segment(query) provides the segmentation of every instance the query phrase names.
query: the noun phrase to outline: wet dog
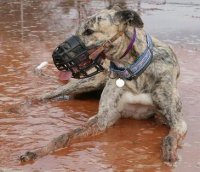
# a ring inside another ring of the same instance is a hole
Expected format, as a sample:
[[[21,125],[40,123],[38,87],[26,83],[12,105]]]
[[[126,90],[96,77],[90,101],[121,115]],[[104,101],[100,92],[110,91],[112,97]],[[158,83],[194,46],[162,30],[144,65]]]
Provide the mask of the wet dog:
[[[143,28],[143,23],[141,18],[135,11],[122,9],[117,6],[112,7],[114,8],[106,9],[89,18],[81,24],[76,33],[86,46],[96,45],[110,40],[115,35],[119,33],[123,33],[113,42],[106,54],[106,58],[112,62],[110,72],[105,71],[89,78],[69,81],[69,84],[41,97],[45,99],[52,98],[64,94],[76,94],[104,88],[100,100],[98,113],[92,117],[82,126],[67,133],[61,135],[53,140],[47,145],[42,148],[31,152],[27,152],[19,158],[21,161],[26,162],[44,156],[57,150],[66,147],[72,141],[78,138],[100,133],[116,123],[119,118],[127,117],[137,119],[146,119],[150,117],[155,116],[170,128],[169,134],[163,139],[162,148],[163,160],[169,162],[174,162],[178,160],[177,149],[187,130],[187,126],[183,118],[181,110],[181,102],[177,88],[177,80],[179,76],[179,67],[177,59],[171,48],[163,43],[152,37],[149,42],[146,34]],[[134,74],[131,68],[126,67],[138,61],[140,56],[147,57],[151,57],[150,63],[138,74],[127,77],[122,71],[127,70],[129,74]],[[136,33],[136,38],[131,50],[125,56],[124,54],[132,39]],[[119,88],[116,84],[116,80],[120,77],[124,78],[124,86]],[[145,56],[148,52],[151,56]],[[149,48],[148,44],[152,44]]]

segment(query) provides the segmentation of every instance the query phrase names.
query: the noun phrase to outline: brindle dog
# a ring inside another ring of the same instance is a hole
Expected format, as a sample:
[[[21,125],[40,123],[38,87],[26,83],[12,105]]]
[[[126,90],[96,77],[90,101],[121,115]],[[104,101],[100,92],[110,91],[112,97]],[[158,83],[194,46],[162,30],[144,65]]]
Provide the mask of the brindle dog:
[[[146,119],[154,115],[155,115],[170,128],[169,134],[163,139],[162,148],[163,160],[169,162],[173,162],[177,161],[177,149],[187,130],[187,126],[183,118],[181,110],[181,102],[177,88],[177,79],[179,76],[179,67],[177,59],[171,48],[163,43],[152,37],[153,43],[153,58],[151,63],[148,67],[137,79],[129,80],[125,80],[125,84],[122,88],[116,87],[116,74],[112,72],[109,76],[106,71],[90,78],[72,81],[64,87],[42,97],[48,99],[63,94],[76,94],[93,90],[104,87],[100,100],[98,113],[87,121],[83,126],[61,135],[53,140],[47,145],[42,148],[31,152],[27,152],[19,158],[20,160],[26,162],[46,155],[67,146],[76,139],[102,132],[114,124],[119,118],[128,117],[138,119]],[[122,31],[124,34],[112,43],[112,46],[106,54],[107,58],[119,67],[123,67],[133,63],[134,59],[140,55],[147,48],[146,34],[143,28],[143,23],[141,18],[135,11],[122,9],[116,6],[112,7],[114,8],[104,10],[87,19],[84,23],[81,24],[76,33],[87,46],[94,45],[100,42],[104,42],[110,39],[117,33]],[[120,59],[120,58],[125,51],[133,34],[133,28],[136,28],[137,38],[134,44],[132,53],[127,54],[124,58]]]

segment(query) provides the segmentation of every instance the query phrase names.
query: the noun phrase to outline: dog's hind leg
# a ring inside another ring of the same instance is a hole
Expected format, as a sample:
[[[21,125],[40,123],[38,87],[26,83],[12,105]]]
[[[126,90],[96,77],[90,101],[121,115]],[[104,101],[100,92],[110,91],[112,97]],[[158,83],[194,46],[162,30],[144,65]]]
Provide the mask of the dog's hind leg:
[[[91,135],[95,135],[102,132],[107,128],[111,126],[120,118],[120,114],[118,111],[118,103],[121,96],[123,92],[123,88],[117,88],[114,82],[116,81],[108,81],[102,93],[100,102],[98,114],[89,119],[84,126],[75,129],[71,131],[61,135],[58,137],[54,139],[47,145],[42,148],[32,152],[27,152],[23,155],[19,157],[22,162],[26,162],[46,155],[54,152],[59,149],[61,149],[67,146],[78,139]]]
[[[163,140],[162,150],[163,154],[163,158],[166,162],[170,162],[172,163],[177,161],[178,160],[177,151],[178,146],[186,133],[187,129],[187,126],[184,120],[183,121],[183,116],[181,110],[181,103],[179,95],[177,89],[172,85],[172,81],[170,81],[169,77],[165,76],[165,79],[162,81],[157,85],[155,90],[152,94],[152,98],[155,105],[157,106],[159,113],[165,117],[167,124],[170,128],[170,132],[169,133]]]

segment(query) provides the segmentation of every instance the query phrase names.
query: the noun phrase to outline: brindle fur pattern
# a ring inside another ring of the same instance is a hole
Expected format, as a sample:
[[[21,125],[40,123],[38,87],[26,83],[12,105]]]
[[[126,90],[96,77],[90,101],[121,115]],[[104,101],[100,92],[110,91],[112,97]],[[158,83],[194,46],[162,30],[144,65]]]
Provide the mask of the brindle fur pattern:
[[[153,59],[149,67],[137,79],[129,81],[125,80],[125,86],[119,89],[115,84],[116,80],[108,76],[107,72],[99,74],[90,78],[79,80],[72,80],[67,85],[62,87],[51,93],[41,97],[43,99],[49,99],[64,94],[76,94],[104,88],[100,100],[98,113],[87,121],[88,122],[83,126],[62,135],[56,138],[46,146],[33,152],[29,152],[20,157],[21,161],[28,161],[48,154],[65,147],[70,143],[76,140],[76,138],[86,136],[93,134],[97,134],[104,131],[115,123],[120,117],[129,117],[139,119],[145,119],[154,115],[159,116],[158,119],[165,119],[164,122],[170,129],[169,134],[163,139],[162,150],[164,162],[165,161],[173,163],[178,160],[177,149],[181,141],[187,130],[186,122],[184,122],[181,110],[181,102],[177,88],[177,79],[179,75],[179,67],[177,59],[171,48],[163,43],[154,38],[153,39],[154,46],[153,51]],[[82,39],[87,46],[92,45],[96,45],[112,38],[118,32],[122,31],[125,33],[113,43],[113,47],[107,52],[107,58],[120,67],[124,67],[133,62],[134,58],[143,52],[147,46],[145,33],[143,29],[143,24],[142,20],[138,14],[131,10],[123,10],[116,6],[110,9],[106,9],[89,18],[83,23],[79,27],[76,34]],[[121,60],[120,58],[126,49],[132,36],[134,26],[136,29],[137,35],[137,39],[134,46],[135,57],[131,55],[129,54]],[[94,31],[89,35],[86,34],[88,28]],[[111,76],[117,77],[115,73],[111,73]],[[145,108],[141,112],[138,108]]]

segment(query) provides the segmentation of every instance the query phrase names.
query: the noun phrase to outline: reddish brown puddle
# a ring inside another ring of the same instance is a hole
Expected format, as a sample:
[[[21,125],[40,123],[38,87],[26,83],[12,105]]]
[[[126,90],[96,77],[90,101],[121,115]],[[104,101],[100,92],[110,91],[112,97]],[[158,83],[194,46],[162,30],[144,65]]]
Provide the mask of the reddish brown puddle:
[[[27,97],[42,94],[62,85],[58,80],[36,76],[33,71],[36,66],[44,61],[48,61],[52,64],[51,54],[54,48],[61,42],[74,32],[80,21],[85,14],[90,15],[96,11],[105,8],[112,1],[93,1],[87,0],[75,1],[57,0],[29,1],[19,0],[8,1],[0,0],[0,7],[0,109],[0,171],[22,171],[87,171],[146,171],[150,172],[169,171],[193,172],[200,171],[200,115],[199,101],[200,99],[200,79],[199,75],[200,71],[200,36],[199,32],[200,28],[199,22],[200,3],[196,0],[190,1],[191,3],[185,0],[153,1],[150,3],[140,2],[124,1],[128,7],[140,11],[147,31],[164,41],[173,44],[181,65],[181,78],[179,84],[183,105],[183,110],[188,127],[188,132],[183,144],[183,148],[179,149],[180,160],[174,168],[168,166],[161,161],[161,142],[163,137],[168,133],[168,129],[164,126],[160,126],[152,120],[147,120],[141,121],[129,119],[122,119],[114,126],[101,135],[90,137],[74,144],[67,148],[54,154],[42,158],[30,164],[23,165],[19,163],[18,158],[21,154],[28,150],[38,148],[46,144],[53,138],[82,124],[90,117],[96,113],[98,109],[98,100],[95,96],[85,97],[81,99],[63,100],[56,100],[25,107],[20,113],[14,112],[6,110],[10,107],[22,101]],[[48,68],[52,76],[56,76],[56,68],[51,64]]]

